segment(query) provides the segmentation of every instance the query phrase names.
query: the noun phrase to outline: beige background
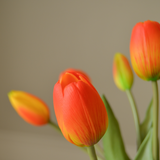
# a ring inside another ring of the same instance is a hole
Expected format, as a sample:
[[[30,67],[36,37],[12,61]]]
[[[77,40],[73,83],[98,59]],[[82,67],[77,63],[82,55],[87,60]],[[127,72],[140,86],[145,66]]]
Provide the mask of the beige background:
[[[134,122],[128,100],[125,93],[117,89],[113,81],[112,72],[112,67],[113,57],[116,52],[120,52],[126,55],[130,61],[129,49],[130,37],[133,26],[139,21],[152,20],[160,22],[160,1],[151,1],[143,0],[139,1],[87,0],[30,0],[0,0],[0,89],[0,132],[6,134],[10,137],[12,132],[19,134],[23,133],[26,135],[35,134],[46,137],[52,137],[57,136],[56,132],[49,126],[39,127],[35,127],[28,124],[19,117],[10,104],[7,95],[10,90],[22,90],[33,94],[44,100],[49,105],[52,120],[56,121],[54,113],[52,95],[54,84],[57,82],[59,74],[64,70],[71,67],[83,70],[91,77],[93,84],[98,91],[100,95],[104,93],[109,101],[114,111],[116,116],[119,121],[124,141],[126,145],[135,145],[136,141]],[[143,81],[135,75],[134,85],[132,90],[137,102],[139,112],[141,121],[143,120],[147,106],[152,96],[151,83]],[[5,141],[3,141],[2,145],[5,145]],[[4,154],[4,157],[8,155]],[[16,154],[11,157],[16,156]]]

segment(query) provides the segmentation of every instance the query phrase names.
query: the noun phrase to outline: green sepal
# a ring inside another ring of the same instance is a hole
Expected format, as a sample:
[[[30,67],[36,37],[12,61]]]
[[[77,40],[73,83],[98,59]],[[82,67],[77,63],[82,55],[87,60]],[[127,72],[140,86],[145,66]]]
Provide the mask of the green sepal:
[[[133,159],[136,160],[153,160],[152,151],[152,134],[153,130],[151,127],[150,129],[143,141],[140,146],[137,153],[135,158]]]
[[[103,94],[102,99],[103,101],[107,111],[108,115],[108,120],[109,120],[108,124],[108,128],[105,134],[102,139],[103,144],[104,148],[104,154],[106,159],[109,160],[128,160],[130,159],[127,154],[125,150],[124,144],[122,138],[119,125],[117,120],[109,104],[104,95]]]
[[[141,137],[142,141],[143,141],[148,132],[152,126],[153,118],[153,99],[152,99],[147,109],[144,120],[140,125]]]

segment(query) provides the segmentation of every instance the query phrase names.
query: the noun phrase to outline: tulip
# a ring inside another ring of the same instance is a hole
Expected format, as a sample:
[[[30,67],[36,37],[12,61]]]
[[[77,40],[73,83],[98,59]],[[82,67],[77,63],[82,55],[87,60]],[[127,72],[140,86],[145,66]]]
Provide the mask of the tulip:
[[[13,107],[22,118],[27,122],[33,125],[40,126],[48,123],[49,121],[50,116],[49,115],[49,110],[47,106],[42,100],[35,96],[25,92],[21,91],[10,91],[8,94],[9,99]]]
[[[130,89],[131,89],[133,82],[133,73],[129,63],[127,59],[124,55],[120,53],[116,53],[114,57],[113,66],[113,76],[115,83],[119,89],[120,89],[126,92],[128,98],[131,106],[131,108],[133,115],[135,125],[137,136],[137,143],[138,147],[140,146],[141,142],[140,125],[138,111],[135,102],[134,98]]]
[[[120,53],[116,53],[114,57],[113,66],[113,75],[114,81],[118,88],[122,90],[127,90],[131,89],[133,82],[133,75],[132,70],[129,63],[127,59],[124,55]]]
[[[70,68],[66,70],[60,74],[60,78],[61,77],[63,73],[64,74],[65,72],[76,73],[74,72],[82,74],[90,83],[91,81],[91,80],[89,76],[83,71],[71,68]]]
[[[108,119],[107,112],[104,105],[102,100],[95,88],[93,86],[87,79],[84,75],[78,72],[66,72],[68,71],[62,73],[61,76],[57,83],[55,84],[53,92],[53,100],[55,113],[57,120],[59,126],[65,138],[70,142],[78,146],[91,146],[98,142],[104,134],[106,131],[108,124]]]
[[[147,20],[149,21],[141,22],[137,23],[134,27],[132,31],[130,45],[130,53],[132,65],[134,70],[139,77],[145,80],[149,80],[154,81],[159,79],[160,77],[160,32],[160,24],[157,22]]]

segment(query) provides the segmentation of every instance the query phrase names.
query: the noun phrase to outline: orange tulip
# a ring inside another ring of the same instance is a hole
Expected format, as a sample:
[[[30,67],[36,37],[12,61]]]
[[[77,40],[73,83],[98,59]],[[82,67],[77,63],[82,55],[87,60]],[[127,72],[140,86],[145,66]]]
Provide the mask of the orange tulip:
[[[145,80],[149,80],[154,81],[160,78],[160,24],[157,22],[147,20],[149,21],[141,22],[137,23],[134,27],[132,31],[131,39],[130,44],[130,53],[132,65],[134,70],[139,77]]]
[[[122,90],[126,90],[131,89],[133,82],[133,75],[132,70],[129,63],[127,59],[124,55],[120,53],[116,53],[114,57],[113,66],[113,76],[115,83],[118,88]]]
[[[78,72],[66,72],[68,71],[62,73],[61,76],[57,83],[55,84],[53,92],[54,109],[58,124],[65,138],[70,142],[78,146],[90,146],[98,142],[104,134],[106,131],[108,124],[108,118],[106,109],[101,98],[96,90],[83,74],[82,74]]]
[[[60,78],[61,76],[61,75],[65,73],[66,72],[75,73],[76,72],[82,74],[90,83],[91,81],[91,80],[89,76],[83,71],[71,68],[70,68],[66,70],[60,74]]]
[[[12,105],[19,115],[27,122],[33,125],[39,126],[42,125],[47,124],[49,121],[49,110],[47,106],[42,100],[35,96],[25,92],[21,91],[10,91],[8,95],[10,101]]]

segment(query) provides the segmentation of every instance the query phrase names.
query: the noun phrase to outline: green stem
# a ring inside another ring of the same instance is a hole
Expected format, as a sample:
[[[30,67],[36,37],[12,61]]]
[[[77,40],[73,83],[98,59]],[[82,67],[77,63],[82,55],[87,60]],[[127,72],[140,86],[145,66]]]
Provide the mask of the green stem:
[[[97,155],[97,159],[100,160],[105,160],[105,158],[99,155]]]
[[[60,133],[61,133],[61,131],[57,124],[56,124],[50,120],[49,121],[48,123],[55,129]]]
[[[153,159],[155,160],[159,160],[158,149],[158,108],[159,104],[158,95],[158,86],[157,81],[153,81],[152,83],[153,95],[153,149],[152,147],[153,151]]]
[[[49,120],[48,124],[50,125],[60,133],[62,134],[61,130],[60,129],[57,124],[53,122],[50,120]],[[84,152],[88,153],[87,150],[87,148],[83,147],[78,147],[81,148]],[[98,160],[103,160],[103,158],[99,156],[98,155]]]
[[[137,143],[138,149],[141,143],[141,139],[140,124],[139,117],[135,101],[132,94],[130,90],[126,90],[126,93],[130,103],[133,115],[135,125],[136,129],[137,139]]]
[[[91,160],[97,160],[97,158],[94,146],[91,146],[87,147],[87,148],[90,159]]]

